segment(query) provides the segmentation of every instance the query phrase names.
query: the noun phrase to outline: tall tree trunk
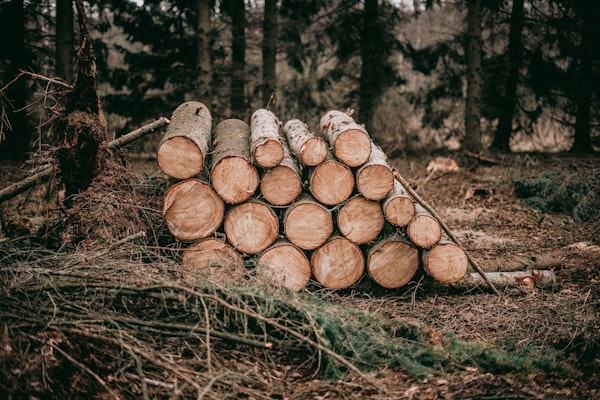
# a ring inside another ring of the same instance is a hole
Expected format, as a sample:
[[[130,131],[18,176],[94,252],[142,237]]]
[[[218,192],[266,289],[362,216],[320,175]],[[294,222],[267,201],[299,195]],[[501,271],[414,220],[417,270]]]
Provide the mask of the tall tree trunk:
[[[56,20],[55,43],[55,72],[57,76],[62,78],[68,82],[73,83],[74,79],[74,23],[73,0],[56,0]]]
[[[377,95],[380,76],[378,76],[378,64],[381,63],[381,43],[375,36],[377,20],[377,0],[365,0],[365,5],[363,23],[363,29],[361,37],[361,55],[362,63],[359,87],[360,98],[359,101],[359,121],[368,128],[371,127],[374,105]]]
[[[571,152],[582,153],[588,153],[593,151],[590,138],[590,117],[591,105],[593,74],[594,46],[593,41],[598,39],[600,28],[596,23],[600,17],[600,7],[597,2],[582,2],[581,10],[583,22],[581,37],[581,41],[579,55],[579,68],[576,85],[576,101],[577,107],[574,138],[574,142],[570,150]]]
[[[468,7],[467,56],[467,90],[465,110],[465,135],[464,144],[467,149],[474,152],[479,152],[481,149],[481,130],[480,123],[481,109],[480,111],[482,78],[481,77],[481,62],[482,40],[481,26],[482,20],[482,0],[468,0]]]
[[[197,68],[196,91],[196,99],[207,107],[209,111],[212,109],[212,69],[211,46],[210,34],[211,30],[210,17],[210,0],[197,0],[196,4],[197,10],[196,32],[197,34]]]
[[[231,7],[232,33],[232,60],[231,83],[231,109],[232,117],[240,118],[245,120],[245,98],[244,94],[245,82],[245,54],[246,46],[245,29],[246,25],[245,10],[245,4],[244,0],[231,0]]]
[[[263,107],[266,107],[269,102],[271,95],[275,92],[276,82],[276,60],[278,32],[278,19],[277,0],[265,0],[264,8],[263,31],[262,54],[263,73],[262,74],[262,95]]]
[[[502,151],[510,151],[509,143],[512,132],[512,125],[517,98],[516,94],[519,77],[519,73],[522,63],[522,30],[524,19],[524,0],[514,0],[512,4],[511,21],[510,26],[508,50],[508,61],[505,84],[498,126],[493,140],[492,147]]]

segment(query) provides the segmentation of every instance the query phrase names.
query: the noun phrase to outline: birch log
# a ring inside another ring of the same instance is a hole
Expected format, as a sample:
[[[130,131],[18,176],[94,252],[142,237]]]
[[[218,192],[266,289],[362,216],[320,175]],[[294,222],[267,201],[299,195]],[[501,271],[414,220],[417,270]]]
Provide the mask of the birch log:
[[[243,260],[240,254],[224,241],[216,238],[205,238],[195,243],[191,246],[185,249],[182,255],[182,265],[183,267],[182,274],[187,282],[193,279],[207,279],[212,281],[225,282],[238,282],[246,275],[246,271]]]
[[[277,206],[282,206],[291,204],[302,192],[302,180],[300,174],[299,168],[295,160],[292,156],[287,145],[284,142],[283,146],[284,152],[284,156],[280,163],[274,167],[265,171],[260,182],[260,191],[265,200],[271,204]]]
[[[394,185],[392,190],[384,200],[383,199],[382,206],[383,212],[386,220],[391,224],[398,227],[406,227],[408,224],[415,215],[415,201],[408,193],[401,183],[396,179],[394,179]]]
[[[178,239],[184,241],[192,241],[209,236],[216,231],[223,222],[224,210],[224,204],[222,200],[209,184],[196,178],[190,178],[179,182],[169,188],[164,196],[162,213],[167,226],[171,233]]]
[[[356,179],[357,189],[365,198],[378,201],[384,199],[393,188],[394,184],[394,179],[392,171],[387,162],[387,157],[381,148],[371,141],[371,150],[370,155],[366,163],[359,168],[356,173]]]
[[[357,244],[365,244],[370,242],[376,238],[380,233],[384,225],[384,216],[379,202],[367,199],[361,195],[356,195],[343,204],[340,208],[337,215],[337,226],[340,232],[348,239]]]
[[[498,288],[517,287],[530,288],[552,288],[556,286],[556,276],[554,270],[544,270],[532,269],[532,270],[497,272],[487,272],[485,276]],[[478,272],[468,272],[463,278],[451,284],[451,287],[459,289],[470,290],[476,287],[480,287],[487,290],[489,286]]]
[[[281,124],[273,112],[265,109],[258,109],[251,115],[250,132],[250,151],[257,165],[263,168],[272,168],[279,164],[284,157],[284,150],[282,140],[279,131]]]
[[[408,236],[413,243],[419,247],[426,249],[430,248],[440,241],[442,234],[442,228],[438,221],[423,207],[419,204],[415,204],[415,214],[408,224],[407,231]]]
[[[468,270],[469,261],[465,252],[461,247],[449,241],[443,240],[430,249],[424,251],[422,255],[422,259],[424,271],[438,282],[447,283],[454,283],[460,280],[464,277]]]
[[[393,235],[387,237],[370,247],[367,253],[367,271],[370,278],[384,288],[392,289],[399,288],[407,284],[416,274],[420,263],[419,250],[407,239],[398,235]]]
[[[348,199],[354,190],[355,182],[354,176],[350,168],[346,165],[336,161],[332,155],[328,153],[327,159],[319,165],[309,168],[309,189],[314,198],[323,204],[330,206],[334,206]]]
[[[362,165],[368,160],[371,150],[371,139],[365,128],[354,121],[350,114],[335,110],[325,112],[320,121],[320,130],[328,140],[333,150],[335,157],[343,163],[351,167],[357,167]]]
[[[297,292],[304,288],[311,276],[311,268],[309,260],[303,251],[291,243],[283,240],[277,242],[262,252],[258,258],[257,263],[257,275],[262,279]]]
[[[323,245],[314,251],[311,258],[311,263],[313,275],[320,285],[326,288],[337,289],[347,288],[358,282],[364,272],[365,266],[364,256],[358,245],[354,243],[342,236],[334,235]]]
[[[274,243],[278,236],[279,225],[279,221],[273,210],[264,202],[256,200],[249,200],[241,204],[234,206],[226,215],[224,221],[224,231],[229,242],[237,251],[246,254],[258,254]]]
[[[211,141],[211,131],[212,119],[209,111],[204,104],[194,101],[190,101],[182,104],[176,108],[172,114],[170,123],[158,146],[157,159],[159,166],[164,173],[176,179],[186,179],[194,176],[201,172],[204,167],[205,158],[208,154]]]
[[[293,119],[286,122],[283,128],[283,131],[287,139],[292,154],[305,166],[316,166],[325,160],[328,150],[326,141],[321,137],[317,136],[308,130],[308,126],[303,122],[297,119]]]
[[[283,218],[284,233],[287,239],[294,244],[304,250],[313,250],[325,243],[332,234],[334,229],[333,219],[330,211],[311,197],[306,195],[288,207],[284,213]]]
[[[256,167],[252,162],[249,151],[249,129],[246,123],[237,119],[225,119],[215,127],[215,138],[212,158],[211,181],[216,192],[222,197],[225,202],[232,204],[238,204],[250,198],[255,192],[259,184],[259,175]]]

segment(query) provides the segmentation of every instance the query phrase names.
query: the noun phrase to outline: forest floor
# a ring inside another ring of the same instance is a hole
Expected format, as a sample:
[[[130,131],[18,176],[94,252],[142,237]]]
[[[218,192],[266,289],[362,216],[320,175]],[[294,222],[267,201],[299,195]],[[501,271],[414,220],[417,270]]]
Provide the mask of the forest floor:
[[[343,354],[360,366],[361,374],[350,371],[333,379],[314,374],[315,366],[291,349],[277,356],[255,358],[229,346],[231,360],[217,358],[216,343],[213,358],[208,357],[209,370],[212,374],[202,393],[207,398],[354,399],[499,399],[522,398],[545,399],[600,399],[600,220],[579,221],[567,213],[546,212],[529,206],[515,193],[514,180],[538,177],[550,171],[564,174],[583,175],[600,168],[600,156],[577,156],[562,154],[524,154],[490,155],[498,163],[490,164],[460,154],[445,153],[459,164],[459,171],[427,178],[426,166],[436,155],[398,157],[390,161],[441,217],[473,258],[488,272],[518,267],[552,269],[557,277],[556,286],[549,288],[506,288],[500,297],[485,288],[458,291],[445,289],[428,283],[426,275],[398,290],[385,290],[373,286],[365,279],[356,288],[335,292],[309,289],[290,302],[294,304],[304,298],[317,297],[319,301],[360,311],[369,316],[381,316],[388,323],[399,321],[424,333],[430,361],[419,361],[431,371],[423,375],[410,373],[401,362],[385,364],[354,359],[348,354]],[[72,344],[51,334],[51,322],[35,325],[4,310],[0,312],[0,383],[0,398],[53,398],[57,394],[71,393],[70,398],[134,398],[190,398],[181,385],[181,393],[166,384],[173,380],[164,371],[162,380],[141,371],[147,365],[147,352],[122,345],[121,356],[136,361],[121,365],[112,359],[110,367],[102,368],[102,356],[90,356],[91,350],[71,337]],[[0,236],[1,280],[0,305],[15,307],[7,298],[28,291],[20,288],[35,272],[17,274],[14,269],[27,263],[28,257],[20,256],[16,264],[14,250],[6,250],[7,243],[16,243],[3,232]],[[17,220],[28,226],[36,223],[40,210],[47,209],[34,197],[27,195],[2,204],[2,222]],[[54,357],[62,359],[60,373],[65,373],[64,363],[70,364],[70,382],[63,381],[64,391],[57,388],[61,381],[50,373],[53,365],[47,361],[36,363],[27,357],[30,347],[39,349],[35,357],[44,357],[44,332],[53,337]],[[131,166],[145,178],[162,176],[154,160],[133,162]],[[450,340],[483,346],[481,352],[462,357],[450,350]],[[74,323],[60,333],[86,335],[88,341],[97,340],[110,324],[93,336],[83,323]],[[0,189],[13,182],[21,175],[14,165],[0,166]],[[185,359],[188,349],[177,354],[162,354],[152,368],[159,369],[173,358]],[[117,269],[124,277],[113,274],[112,278],[126,288],[125,276],[132,270],[127,262]],[[46,255],[43,263],[60,262],[61,270],[81,262],[82,257],[75,254],[76,263],[53,261]],[[57,295],[49,295],[50,314],[61,310]],[[515,356],[491,361],[492,350]],[[236,368],[239,373],[247,366],[251,372],[243,373],[246,381],[233,378]],[[514,360],[524,354],[536,354],[521,364]],[[160,325],[145,333],[155,340]],[[123,334],[118,341],[141,344]],[[363,334],[375,336],[366,320]],[[341,325],[353,325],[343,314],[339,319]],[[170,349],[175,336],[159,346]],[[437,362],[434,356],[444,352],[444,363]],[[84,256],[89,269],[95,258]],[[186,381],[182,371],[177,370],[179,382]],[[155,262],[149,275],[162,268]],[[219,365],[228,371],[219,376]],[[84,310],[81,304],[71,310]],[[384,351],[374,346],[373,352]],[[228,389],[222,384],[231,381]]]

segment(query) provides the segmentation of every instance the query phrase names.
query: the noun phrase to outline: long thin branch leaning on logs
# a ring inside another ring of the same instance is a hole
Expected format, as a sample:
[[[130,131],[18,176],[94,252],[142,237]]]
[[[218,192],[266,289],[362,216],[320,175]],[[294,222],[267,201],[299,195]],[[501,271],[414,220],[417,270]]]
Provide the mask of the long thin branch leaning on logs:
[[[0,190],[0,202],[10,199],[26,191],[37,184],[45,183],[57,171],[57,167],[51,167],[38,173],[28,177],[10,186]],[[169,123],[169,119],[165,117],[160,117],[160,118],[112,141],[106,146],[110,149],[114,149],[122,147],[132,142],[157,129],[161,128]]]

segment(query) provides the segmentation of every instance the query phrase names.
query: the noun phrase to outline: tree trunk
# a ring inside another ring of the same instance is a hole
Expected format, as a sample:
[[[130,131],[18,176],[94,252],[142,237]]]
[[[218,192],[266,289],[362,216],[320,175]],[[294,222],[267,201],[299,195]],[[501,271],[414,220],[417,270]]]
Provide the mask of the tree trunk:
[[[245,119],[244,115],[246,111],[245,84],[245,61],[246,41],[245,30],[246,26],[245,5],[245,0],[231,0],[230,4],[231,8],[232,38],[231,46],[232,50],[231,89],[231,112],[233,117]]]
[[[371,150],[371,139],[364,126],[357,124],[349,113],[333,110],[324,114],[320,121],[320,131],[325,135],[333,149],[333,153],[338,160],[351,167],[358,167],[365,163],[369,158]]]
[[[278,165],[282,160],[284,156],[284,146],[279,131],[281,124],[277,118],[272,112],[265,109],[258,109],[251,115],[250,130],[250,151],[257,165],[263,168],[272,168]]]
[[[384,199],[393,188],[394,184],[394,178],[390,167],[387,162],[387,157],[381,148],[372,142],[371,145],[371,152],[369,158],[366,163],[359,168],[356,173],[356,183],[358,192],[362,194],[365,198],[378,201]]]
[[[213,74],[211,50],[211,28],[210,15],[211,9],[210,0],[196,0],[197,16],[196,24],[197,48],[197,54],[196,67],[197,71],[196,84],[196,99],[207,107],[209,111],[212,110],[212,78]]]
[[[242,204],[238,205],[233,208],[226,214],[224,222],[224,231],[229,242],[238,251],[245,254],[258,254],[274,243],[278,236],[279,230],[279,222],[277,216],[267,204],[261,201],[255,200],[250,200]]]
[[[191,178],[177,183],[169,188],[164,196],[162,213],[168,228],[175,238],[184,241],[192,241],[212,235],[222,224],[224,215],[224,203],[210,185],[196,178]]]
[[[367,253],[367,271],[370,278],[382,287],[390,289],[400,288],[405,285],[416,275],[420,263],[419,250],[405,238],[397,235],[393,235],[387,237],[370,247]]]
[[[424,251],[422,257],[423,267],[426,273],[437,281],[444,283],[455,283],[462,279],[468,271],[469,262],[465,251],[457,245],[448,241],[442,241],[429,249]]]
[[[265,0],[264,5],[262,55],[262,99],[265,106],[269,103],[272,94],[275,93],[276,83],[276,63],[278,32],[278,19],[277,0]]]
[[[335,289],[343,289],[351,286],[358,282],[364,272],[365,266],[364,257],[358,245],[341,236],[333,236],[323,245],[314,251],[311,258],[311,262],[313,275],[320,285],[326,288]]]
[[[491,281],[496,288],[501,289],[511,287],[548,288],[552,288],[556,286],[556,276],[553,270],[542,270],[532,269],[534,270],[503,272],[490,272],[486,273],[486,277]],[[451,284],[451,287],[459,289],[470,290],[476,288],[489,289],[489,285],[485,282],[481,274],[475,272],[465,273],[463,278]]]
[[[74,56],[75,52],[74,23],[73,0],[56,0],[56,20],[55,43],[55,72],[57,76],[62,78],[67,82],[71,83],[74,82]]]
[[[379,202],[367,199],[360,195],[356,195],[341,206],[337,215],[337,226],[341,233],[348,239],[357,244],[365,244],[370,242],[376,238],[384,227],[384,216]]]
[[[271,169],[265,171],[260,182],[260,191],[265,200],[275,206],[281,206],[288,205],[298,198],[302,191],[302,181],[299,169],[287,146],[284,143],[284,157],[280,164]]]
[[[158,146],[157,157],[158,164],[164,173],[176,179],[185,179],[195,176],[203,170],[205,163],[205,158],[208,154],[211,141],[212,118],[208,109],[204,104],[193,101],[189,101],[182,104],[176,108],[172,114],[169,126]]]
[[[465,134],[464,145],[467,150],[477,153],[481,150],[481,129],[480,125],[481,111],[481,85],[482,87],[481,68],[482,38],[481,33],[482,9],[481,0],[468,0],[468,18],[467,47],[466,51],[467,55],[467,89],[465,111]]]
[[[400,182],[396,179],[394,179],[394,185],[393,189],[384,200],[382,203],[382,209],[386,220],[391,224],[398,227],[406,227],[415,215],[415,202],[414,200]]]
[[[222,240],[214,238],[207,238],[199,241],[184,250],[182,256],[182,263],[183,269],[181,272],[185,281],[192,283],[199,280],[206,280],[218,282],[232,282],[239,283],[242,278],[246,275],[246,271],[243,260],[240,254],[234,250],[231,246]]]
[[[305,250],[313,250],[324,244],[332,234],[334,229],[333,219],[331,213],[324,206],[313,200],[310,196],[306,196],[297,201],[286,209],[283,218],[284,233],[287,239],[297,246]]]
[[[297,292],[304,288],[311,276],[311,265],[305,253],[299,248],[284,240],[277,242],[261,253],[256,262],[257,272],[258,277],[263,281],[287,288],[293,291]]]
[[[309,184],[310,192],[316,200],[323,204],[331,206],[337,205],[347,199],[352,193],[354,189],[355,183],[354,175],[348,166],[337,161],[328,152],[327,160],[309,170]]]
[[[382,48],[383,44],[377,34],[377,0],[365,0],[364,4],[363,28],[361,34],[360,46],[361,62],[361,73],[359,83],[359,113],[361,122],[368,127],[372,127],[373,111],[377,99],[377,95],[381,86],[380,66],[383,56]]]
[[[442,234],[442,228],[437,220],[419,204],[415,204],[415,215],[408,224],[407,229],[407,233],[410,240],[417,246],[425,249],[430,248],[440,241]]]
[[[228,203],[235,204],[240,203],[250,198],[255,192],[258,187],[259,179],[257,168],[252,162],[249,150],[249,127],[245,122],[237,119],[225,119],[215,127],[214,138],[214,147],[212,155],[211,181],[217,193]]]
[[[509,143],[512,132],[514,112],[517,102],[517,87],[519,79],[519,73],[522,63],[522,30],[524,19],[524,0],[514,0],[512,6],[508,50],[508,59],[504,89],[498,125],[492,145],[493,147],[502,151],[510,151]]]
[[[286,122],[283,128],[283,131],[287,139],[291,151],[298,160],[305,166],[316,166],[324,161],[328,153],[327,145],[324,139],[309,131],[307,125],[298,119],[293,119]]]

